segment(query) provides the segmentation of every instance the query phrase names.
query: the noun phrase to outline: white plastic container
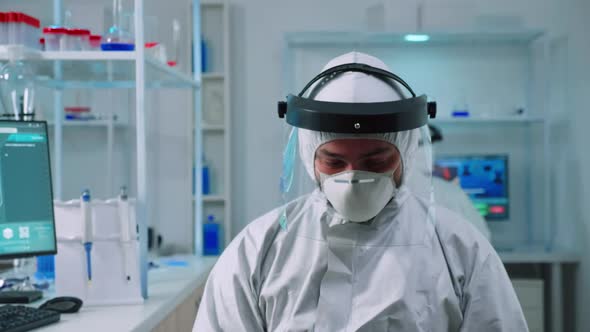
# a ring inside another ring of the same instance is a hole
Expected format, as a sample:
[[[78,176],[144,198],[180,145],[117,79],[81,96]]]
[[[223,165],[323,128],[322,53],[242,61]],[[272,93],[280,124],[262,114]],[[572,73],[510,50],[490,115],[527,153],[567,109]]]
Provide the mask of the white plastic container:
[[[67,29],[67,40],[66,45],[68,51],[74,51],[89,50],[90,48],[89,37],[90,39],[90,31],[86,29]]]
[[[153,42],[148,42],[150,43],[145,43],[146,53],[147,54],[157,60],[163,63],[166,63],[167,61],[166,51],[165,46],[159,43]]]
[[[89,38],[89,49],[95,51],[99,51],[101,48],[101,44],[102,36],[100,35],[90,35]]]
[[[38,48],[39,34],[40,22],[37,18],[21,13],[20,16],[20,35],[21,43],[27,47],[36,49]]]
[[[7,37],[7,44],[12,45],[20,44],[20,13],[13,12],[9,12],[5,14],[6,19]]]
[[[30,44],[30,47],[38,49],[40,33],[40,20],[34,17],[30,17],[29,31],[29,35],[28,39]]]
[[[58,51],[62,50],[65,43],[65,39],[67,30],[65,28],[56,26],[52,26],[43,28],[43,33],[45,40],[45,51]]]
[[[6,15],[5,13],[0,12],[0,45],[2,45],[7,44],[7,40]]]
[[[20,12],[7,12],[5,13],[0,13],[0,44],[9,45],[22,45],[31,48],[38,48],[38,44],[40,21],[36,18]]]

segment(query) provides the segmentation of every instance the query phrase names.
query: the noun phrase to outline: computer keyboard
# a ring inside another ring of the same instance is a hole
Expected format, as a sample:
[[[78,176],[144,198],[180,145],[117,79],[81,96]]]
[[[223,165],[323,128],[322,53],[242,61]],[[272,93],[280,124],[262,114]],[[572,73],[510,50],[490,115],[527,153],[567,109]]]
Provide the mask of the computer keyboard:
[[[45,310],[22,306],[6,305],[0,307],[0,332],[23,332],[54,323],[60,320],[60,314],[53,311]]]

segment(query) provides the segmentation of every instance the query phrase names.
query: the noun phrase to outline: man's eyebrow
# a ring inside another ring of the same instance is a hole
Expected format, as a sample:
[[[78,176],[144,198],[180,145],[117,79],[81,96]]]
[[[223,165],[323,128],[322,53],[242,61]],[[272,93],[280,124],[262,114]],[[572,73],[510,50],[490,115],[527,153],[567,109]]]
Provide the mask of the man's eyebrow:
[[[343,158],[343,156],[339,154],[335,153],[333,153],[327,150],[322,148],[317,152],[323,156],[334,158]]]
[[[366,153],[361,156],[364,158],[369,157],[381,154],[385,152],[391,151],[390,150],[390,148],[386,147],[382,147],[377,149],[376,149],[370,152]]]
[[[386,147],[382,147],[371,151],[360,156],[363,158],[371,157],[377,155],[390,151],[390,148]],[[322,149],[318,150],[318,154],[320,154],[325,157],[335,158],[340,159],[344,158],[344,156],[340,154],[334,153],[322,148]]]

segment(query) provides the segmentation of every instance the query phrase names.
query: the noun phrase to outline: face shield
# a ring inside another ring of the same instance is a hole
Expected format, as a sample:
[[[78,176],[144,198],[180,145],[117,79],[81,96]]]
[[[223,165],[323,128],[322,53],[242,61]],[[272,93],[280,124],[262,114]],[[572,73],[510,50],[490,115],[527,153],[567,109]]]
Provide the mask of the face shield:
[[[406,82],[396,75],[386,70],[386,66],[375,58],[363,55],[367,59],[346,59],[346,55],[332,61],[325,70],[309,82],[298,95],[290,95],[278,105],[279,117],[286,119],[286,141],[283,156],[280,189],[284,203],[316,189],[325,195],[329,203],[343,218],[352,222],[365,222],[371,220],[388,204],[401,204],[407,195],[414,195],[424,203],[424,217],[430,219],[433,202],[432,187],[430,179],[432,172],[422,172],[432,167],[432,156],[430,148],[430,136],[427,125],[428,119],[436,115],[436,104],[428,102],[425,95],[417,96]],[[408,180],[414,169],[419,169],[425,178],[421,186],[408,186]],[[288,228],[289,212],[284,208],[280,220],[283,229]],[[412,96],[407,99],[399,87],[403,87]]]

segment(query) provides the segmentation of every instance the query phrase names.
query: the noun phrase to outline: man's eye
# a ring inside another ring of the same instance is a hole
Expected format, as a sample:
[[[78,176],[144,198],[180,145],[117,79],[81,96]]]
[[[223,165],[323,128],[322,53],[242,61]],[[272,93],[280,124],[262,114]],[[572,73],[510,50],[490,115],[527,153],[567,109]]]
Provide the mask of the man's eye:
[[[378,159],[376,160],[369,160],[365,162],[365,165],[366,169],[374,171],[381,171],[387,169],[391,166],[391,161],[386,159]]]
[[[345,166],[344,162],[339,160],[325,160],[324,163],[327,166],[333,168],[337,168]]]
[[[369,160],[368,162],[367,160],[367,165],[374,166],[381,166],[385,165],[387,161],[385,160]]]

